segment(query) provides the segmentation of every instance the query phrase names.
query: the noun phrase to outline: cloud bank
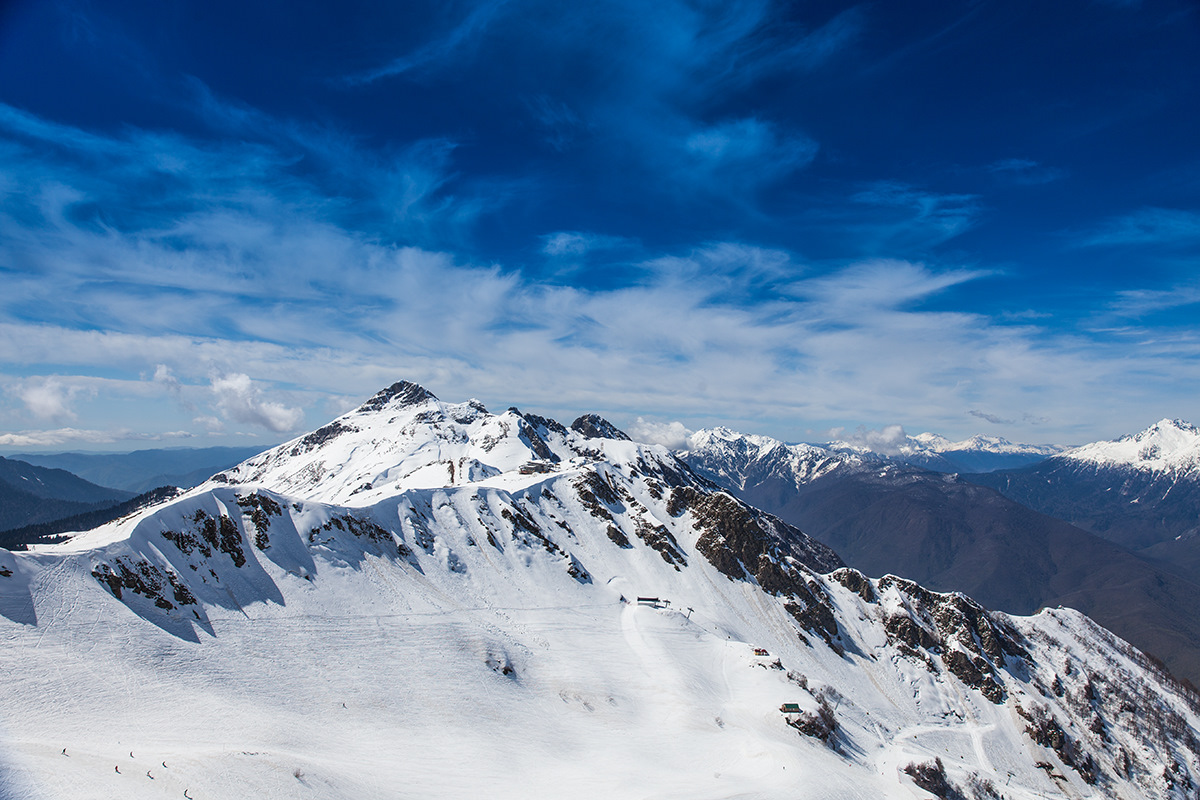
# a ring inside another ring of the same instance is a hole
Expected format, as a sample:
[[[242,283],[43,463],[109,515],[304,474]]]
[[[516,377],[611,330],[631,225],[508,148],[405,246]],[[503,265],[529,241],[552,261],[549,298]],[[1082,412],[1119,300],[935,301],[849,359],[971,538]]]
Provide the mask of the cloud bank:
[[[964,409],[988,404],[990,419],[1015,420],[1013,436],[1045,419],[1036,436],[1078,441],[1080,423],[1123,431],[1142,418],[1185,415],[1200,386],[1200,341],[1186,335],[1153,341],[1135,326],[1088,331],[1055,329],[1031,319],[966,311],[953,298],[1005,279],[999,271],[953,261],[882,257],[813,262],[798,252],[733,236],[698,236],[690,243],[652,248],[619,233],[574,228],[532,236],[525,246],[541,260],[605,257],[586,269],[593,280],[564,286],[541,280],[530,263],[474,258],[455,234],[484,217],[488,199],[455,180],[455,142],[432,139],[382,151],[366,149],[351,136],[272,117],[194,87],[194,100],[223,135],[215,140],[130,128],[107,134],[84,131],[0,104],[0,211],[6,223],[0,256],[7,268],[0,312],[1,424],[12,430],[53,423],[45,441],[66,441],[66,423],[120,432],[131,428],[127,402],[157,400],[156,430],[292,432],[321,423],[328,411],[401,378],[418,380],[449,400],[472,396],[564,417],[597,410],[652,440],[676,446],[691,428],[720,423],[795,441],[806,428],[869,425],[903,416],[907,425],[964,436]],[[743,176],[748,197],[784,172],[808,169],[819,145],[758,116],[732,114],[705,122],[682,118],[665,99],[687,80],[660,61],[639,102],[652,114],[656,175],[690,172],[686,191],[703,194],[710,177],[726,169]],[[979,198],[884,180],[860,186],[852,204],[883,215],[871,234],[882,251],[915,237],[928,244],[970,232],[981,214]],[[1193,235],[1191,216],[1155,212],[1111,223],[1107,243]],[[774,70],[740,49],[749,27],[704,45]],[[1107,297],[1130,308],[1167,302],[1154,295]],[[715,84],[739,79],[718,70],[700,77]],[[95,441],[121,439],[122,433],[97,433]],[[727,175],[711,185],[738,186]]]

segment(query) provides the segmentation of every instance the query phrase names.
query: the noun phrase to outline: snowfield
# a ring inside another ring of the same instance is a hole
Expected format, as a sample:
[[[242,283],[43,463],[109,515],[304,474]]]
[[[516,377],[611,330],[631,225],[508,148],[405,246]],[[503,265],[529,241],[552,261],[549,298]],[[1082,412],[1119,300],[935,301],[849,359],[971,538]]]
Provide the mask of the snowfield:
[[[0,667],[6,683],[0,710],[0,798],[14,798],[864,798],[932,798],[904,768],[917,764],[941,775],[963,798],[1196,798],[1200,766],[1197,701],[1131,648],[1074,611],[1054,609],[1024,620],[988,613],[960,595],[937,595],[899,578],[866,579],[802,533],[719,492],[663,449],[579,431],[514,410],[493,416],[476,403],[447,405],[413,384],[400,383],[322,429],[257,457],[174,500],[58,544],[0,556]]]

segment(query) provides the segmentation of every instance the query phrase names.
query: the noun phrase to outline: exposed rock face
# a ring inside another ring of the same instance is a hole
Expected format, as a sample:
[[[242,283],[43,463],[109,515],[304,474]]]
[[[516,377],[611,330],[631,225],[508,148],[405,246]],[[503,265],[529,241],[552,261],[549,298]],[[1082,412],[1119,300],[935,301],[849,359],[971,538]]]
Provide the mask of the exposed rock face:
[[[543,437],[551,433],[557,434],[562,437],[566,437],[568,429],[557,421],[534,414],[522,413],[515,407],[510,407],[509,411],[519,415],[524,419]]]
[[[437,400],[435,396],[420,385],[406,381],[399,381],[377,393],[359,408],[360,412],[378,411],[387,406],[398,407],[411,406],[430,400]]]
[[[695,521],[693,527],[703,533],[696,545],[716,567],[728,576],[740,578],[745,574],[755,575],[764,588],[774,593],[785,589],[792,581],[781,571],[788,565],[803,565],[818,572],[828,572],[845,565],[835,552],[783,522],[743,503],[723,492],[705,492],[685,484],[673,489],[667,511],[676,516],[690,510]]]
[[[571,429],[589,439],[611,439],[629,441],[629,436],[606,420],[598,415],[589,414],[577,418],[571,425]]]
[[[330,441],[343,433],[352,432],[357,430],[354,426],[344,423],[338,419],[305,436],[292,448],[291,455],[296,456],[314,449]]]
[[[993,703],[1003,702],[1005,692],[998,674],[1011,668],[1008,658],[1026,660],[1028,652],[1022,641],[1023,637],[998,614],[992,614],[963,595],[933,593],[912,582],[886,575],[878,584],[880,592],[886,595],[892,610],[885,619],[885,628],[891,640],[902,646],[902,650],[932,665],[928,655],[939,655],[945,667],[965,684],[978,690]]]
[[[92,574],[96,579],[107,586],[117,600],[123,599],[122,588],[127,589],[154,602],[156,607],[166,610],[174,610],[175,606],[164,596],[164,584],[170,586],[175,601],[182,605],[193,605],[198,601],[186,585],[172,571],[163,570],[144,560],[140,560],[130,567],[120,557],[115,562],[115,568],[106,563],[100,563],[93,569]]]

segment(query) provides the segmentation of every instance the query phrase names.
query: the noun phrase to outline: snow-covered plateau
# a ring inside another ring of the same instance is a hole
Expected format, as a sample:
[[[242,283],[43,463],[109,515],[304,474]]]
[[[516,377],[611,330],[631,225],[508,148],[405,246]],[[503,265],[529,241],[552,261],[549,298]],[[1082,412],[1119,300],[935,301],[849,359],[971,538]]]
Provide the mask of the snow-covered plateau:
[[[988,612],[960,594],[935,594],[894,576],[868,580],[802,532],[723,493],[662,447],[633,443],[598,417],[583,417],[570,427],[513,409],[494,415],[475,402],[448,405],[411,383],[398,383],[327,426],[262,454],[172,500],[54,545],[0,555],[0,797],[6,798],[767,798],[1192,798],[1200,792],[1200,702],[1142,655],[1077,612],[1055,608],[1026,619]]]

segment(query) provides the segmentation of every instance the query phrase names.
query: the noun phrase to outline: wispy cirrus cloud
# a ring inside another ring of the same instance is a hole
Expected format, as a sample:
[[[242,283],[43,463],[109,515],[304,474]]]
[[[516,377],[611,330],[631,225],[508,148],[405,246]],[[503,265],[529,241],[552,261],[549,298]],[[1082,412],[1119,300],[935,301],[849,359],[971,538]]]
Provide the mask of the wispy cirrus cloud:
[[[382,79],[409,74],[427,68],[435,68],[450,59],[461,59],[464,52],[473,46],[508,4],[507,0],[485,0],[472,9],[445,34],[419,47],[380,66],[346,76],[343,81],[352,86],[373,83]]]
[[[836,308],[846,313],[869,313],[900,308],[961,284],[987,277],[992,273],[985,270],[963,270],[933,271],[921,264],[898,260],[879,259],[861,262],[837,273],[805,282],[798,287],[809,296],[819,299],[830,308]]]
[[[895,220],[890,231],[882,225],[878,226],[886,241],[902,240],[909,236],[909,230],[933,242],[945,241],[961,234],[974,224],[980,213],[980,197],[973,194],[936,193],[907,184],[893,181],[879,181],[868,186],[850,197],[853,202],[883,209],[895,209]]]
[[[680,179],[690,183],[701,181],[719,183],[728,188],[742,184],[748,187],[760,186],[773,181],[781,181],[791,173],[810,164],[820,148],[816,142],[798,133],[780,135],[773,126],[752,116],[696,128],[683,139],[683,149],[686,154]]]
[[[1117,315],[1129,317],[1139,317],[1162,311],[1179,308],[1200,303],[1200,287],[1192,285],[1184,285],[1165,290],[1147,289],[1121,290],[1109,305],[1109,309]]]
[[[1200,244],[1200,212],[1186,209],[1152,208],[1143,208],[1128,214],[1113,218],[1082,235],[1077,242],[1078,246],[1094,247],[1135,245],[1148,246],[1192,246]]]
[[[997,178],[1014,184],[1026,186],[1034,186],[1047,184],[1063,179],[1067,174],[1066,170],[1045,165],[1031,159],[1019,158],[1001,159],[986,166],[986,170]]]
[[[479,38],[480,55],[513,64],[506,90],[523,97],[524,111],[541,130],[547,147],[560,153],[568,149],[595,168],[585,171],[602,189],[615,175],[646,174],[643,190],[649,196],[668,195],[674,203],[729,203],[753,206],[756,193],[807,166],[820,150],[817,141],[793,121],[728,108],[728,98],[772,77],[803,74],[817,69],[854,44],[866,20],[860,9],[849,9],[811,29],[802,28],[768,0],[736,0],[730,4],[700,5],[678,1],[650,5],[628,2],[586,7],[524,2],[505,17],[522,17],[521,50],[515,53],[500,22]],[[552,77],[560,74],[579,77],[568,84]]]
[[[1075,419],[1134,412],[1152,392],[1173,396],[1200,387],[1200,374],[1179,356],[1184,342],[1144,346],[1133,382],[1124,345],[1054,333],[1032,320],[1020,325],[974,313],[933,309],[928,302],[994,276],[993,272],[892,258],[813,266],[788,249],[722,239],[652,252],[612,250],[638,279],[597,288],[542,284],[517,269],[422,246],[396,244],[341,212],[342,199],[320,188],[333,172],[297,173],[289,144],[265,137],[209,148],[184,137],[122,133],[100,138],[18,114],[0,164],[0,210],[7,223],[0,253],[9,270],[0,304],[0,350],[13,380],[42,386],[50,377],[95,387],[86,408],[63,401],[83,429],[121,442],[128,397],[157,398],[155,429],[166,432],[247,426],[276,434],[318,424],[349,395],[364,396],[401,377],[422,381],[449,400],[475,396],[502,407],[513,403],[559,417],[599,410],[617,421],[638,419],[663,442],[680,431],[655,428],[644,420],[678,420],[685,430],[718,421],[787,438],[791,430],[893,419],[902,407],[925,426],[959,434],[964,408],[986,407],[1010,418],[1026,407],[1057,421],[1046,435],[1069,429]],[[923,201],[912,187],[875,187],[875,201],[937,219],[940,208],[974,201]],[[569,254],[605,243],[594,234],[568,232],[530,243]],[[28,435],[30,409],[12,392],[4,423]],[[65,374],[98,369],[111,374],[107,382],[85,384]],[[169,181],[169,202],[144,188]]]
[[[595,252],[628,247],[636,245],[632,240],[622,237],[577,231],[561,231],[541,237],[543,242],[542,251],[545,255],[553,257],[579,257]]]

